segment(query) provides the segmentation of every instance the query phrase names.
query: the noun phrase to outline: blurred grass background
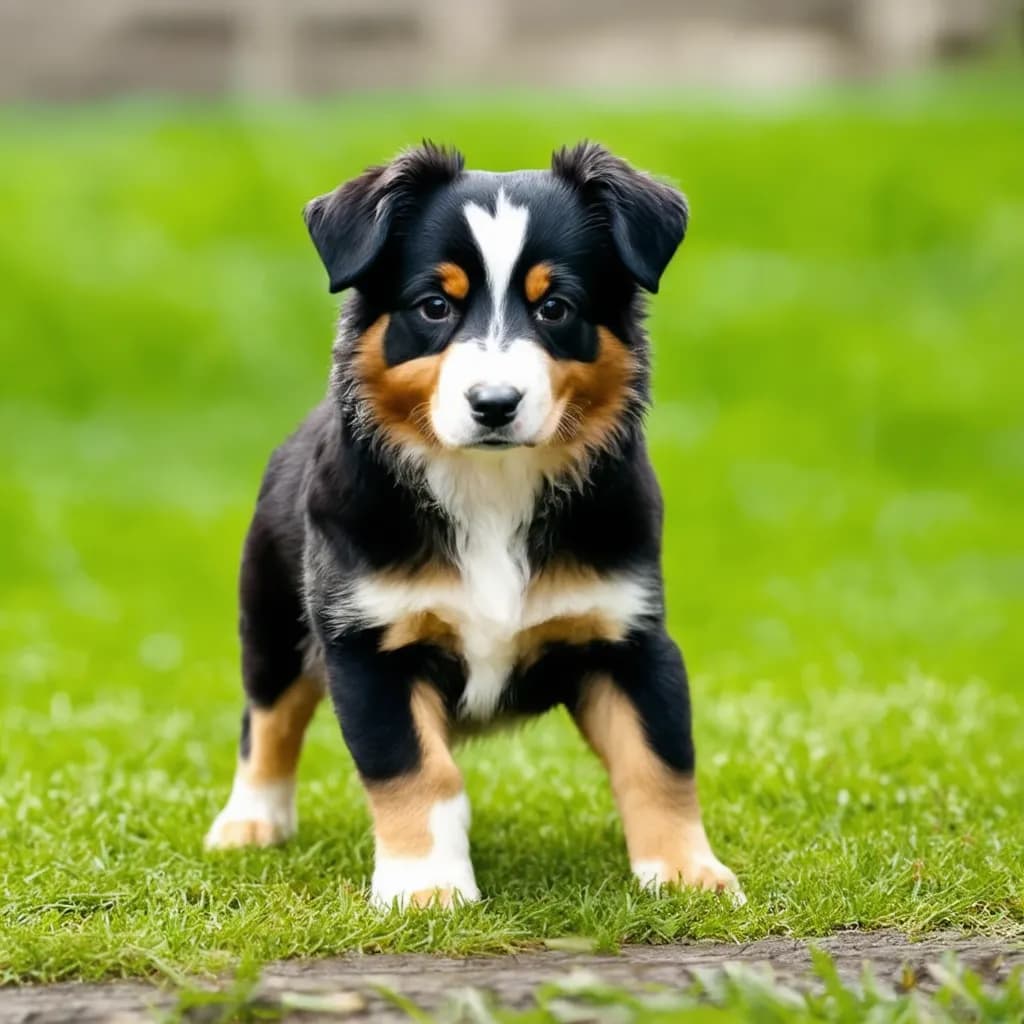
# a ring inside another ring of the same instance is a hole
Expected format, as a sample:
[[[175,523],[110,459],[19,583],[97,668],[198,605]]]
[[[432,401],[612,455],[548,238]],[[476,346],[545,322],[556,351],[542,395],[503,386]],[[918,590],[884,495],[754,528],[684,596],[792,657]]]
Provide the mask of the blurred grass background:
[[[521,95],[483,101],[443,95],[261,105],[128,102],[72,109],[24,108],[0,112],[0,319],[4,372],[0,377],[0,716],[0,979],[121,973],[349,948],[498,949],[572,931],[614,941],[818,932],[846,926],[1024,928],[1024,731],[1019,670],[1023,660],[1024,340],[1024,77],[1016,71],[932,77],[855,92],[833,88],[786,100],[658,99],[646,104]],[[205,859],[200,838],[229,785],[240,706],[234,596],[239,549],[267,453],[324,393],[335,307],[299,215],[305,200],[425,135],[460,146],[472,167],[545,166],[554,147],[589,136],[682,185],[693,205],[691,232],[653,304],[657,401],[649,432],[667,500],[666,565],[671,624],[693,672],[701,779],[713,841],[743,879],[752,904],[737,914],[688,894],[659,902],[633,891],[603,778],[562,716],[466,750],[480,881],[491,901],[448,918],[377,921],[360,901],[371,853],[366,814],[334,721],[321,713],[304,763],[300,838],[286,850]]]

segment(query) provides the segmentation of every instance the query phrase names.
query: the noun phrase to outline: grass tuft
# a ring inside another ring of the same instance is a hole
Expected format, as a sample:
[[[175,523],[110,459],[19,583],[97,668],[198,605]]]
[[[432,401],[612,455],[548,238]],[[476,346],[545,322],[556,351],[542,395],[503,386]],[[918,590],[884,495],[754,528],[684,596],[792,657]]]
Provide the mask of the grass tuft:
[[[509,1010],[486,991],[471,987],[456,988],[446,994],[441,1007],[432,1013],[396,990],[377,988],[383,1000],[420,1024],[574,1024],[804,1024],[1002,1024],[1024,1018],[1024,972],[1019,968],[1000,983],[990,985],[951,955],[925,969],[933,985],[928,993],[913,986],[895,989],[880,983],[866,967],[857,982],[844,981],[829,954],[814,950],[812,976],[797,983],[776,976],[770,968],[735,964],[696,970],[694,981],[680,988],[610,984],[591,971],[578,968],[561,979],[539,985],[533,993],[533,1005],[527,1010]],[[283,993],[273,995],[260,989],[258,975],[242,973],[229,988],[217,991],[191,988],[180,991],[175,1007],[163,1017],[163,1024],[186,1024],[202,1020],[206,1024],[284,1020],[293,1009],[317,1013],[327,1020],[367,1009],[366,1001],[353,992]]]

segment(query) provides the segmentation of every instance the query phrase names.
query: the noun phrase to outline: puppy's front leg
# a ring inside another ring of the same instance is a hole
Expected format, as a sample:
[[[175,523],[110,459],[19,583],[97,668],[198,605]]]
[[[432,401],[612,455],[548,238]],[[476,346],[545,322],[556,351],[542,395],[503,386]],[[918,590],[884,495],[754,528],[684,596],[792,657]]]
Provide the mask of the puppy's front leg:
[[[372,899],[379,905],[451,905],[457,896],[466,901],[480,898],[469,854],[468,834],[470,811],[461,776],[448,747],[448,715],[441,696],[433,686],[417,677],[409,650],[382,652],[377,647],[377,631],[371,630],[331,641],[325,649],[330,691],[345,738],[367,792],[375,829],[375,865],[372,882]]]
[[[624,644],[609,666],[609,673],[591,678],[584,684],[574,716],[585,736],[608,770],[612,789],[621,815],[633,873],[644,885],[681,884],[705,889],[733,891],[742,900],[736,876],[715,857],[703,827],[694,778],[694,762],[687,683],[682,660],[674,643],[660,632]]]

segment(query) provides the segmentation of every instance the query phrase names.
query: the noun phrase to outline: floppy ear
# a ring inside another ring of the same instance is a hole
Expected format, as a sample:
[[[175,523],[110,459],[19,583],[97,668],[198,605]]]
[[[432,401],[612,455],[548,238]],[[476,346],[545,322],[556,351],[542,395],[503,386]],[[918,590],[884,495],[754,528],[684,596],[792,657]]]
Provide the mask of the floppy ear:
[[[632,167],[597,143],[582,142],[572,148],[565,147],[552,155],[553,173],[576,187],[587,201],[604,207],[615,248],[623,264],[641,286],[653,293],[657,292],[661,276],[685,234],[688,220],[688,208],[684,196],[677,190]]]
[[[464,161],[460,153],[425,141],[421,146],[402,152],[390,164],[369,168],[359,176],[327,194],[311,200],[304,208],[304,218],[312,240],[328,272],[331,293],[338,292],[358,282],[376,263],[389,239],[398,231],[417,202],[433,189],[456,179],[463,171]]]

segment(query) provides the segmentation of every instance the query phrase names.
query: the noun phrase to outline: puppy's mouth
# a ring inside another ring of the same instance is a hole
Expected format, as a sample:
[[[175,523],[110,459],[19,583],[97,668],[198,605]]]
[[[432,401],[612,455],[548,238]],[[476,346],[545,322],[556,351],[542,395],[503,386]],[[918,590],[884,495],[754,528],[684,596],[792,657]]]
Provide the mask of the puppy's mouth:
[[[465,447],[480,450],[505,450],[520,447],[534,447],[535,443],[531,441],[518,440],[510,436],[506,430],[495,430],[481,435],[468,443]]]
[[[521,446],[521,443],[500,434],[491,434],[475,440],[469,447],[480,449],[497,450],[508,449]]]

